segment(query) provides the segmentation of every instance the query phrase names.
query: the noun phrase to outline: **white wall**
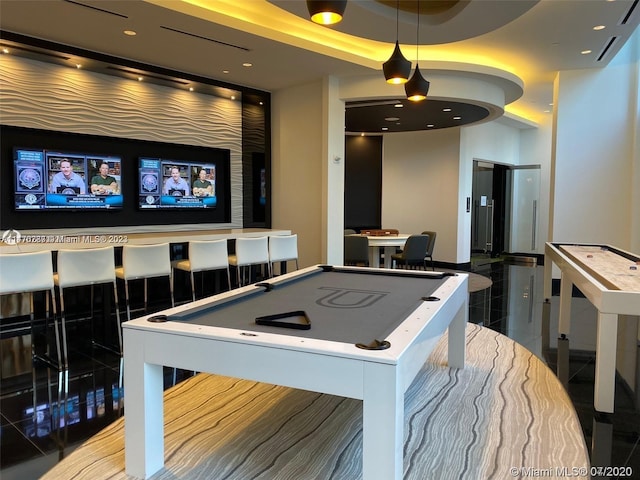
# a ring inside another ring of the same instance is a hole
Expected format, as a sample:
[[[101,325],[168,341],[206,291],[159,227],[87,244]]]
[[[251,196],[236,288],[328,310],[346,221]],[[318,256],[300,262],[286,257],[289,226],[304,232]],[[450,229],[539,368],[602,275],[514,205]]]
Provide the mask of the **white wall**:
[[[457,214],[458,206],[458,165],[460,128],[453,128],[424,132],[411,132],[388,134],[384,136],[383,143],[382,192],[382,228],[395,228],[404,233],[420,233],[426,230],[437,231],[437,237],[434,253],[434,261],[456,263]]]
[[[322,143],[326,141],[321,133],[323,129],[323,82],[319,81],[315,83],[294,87],[274,93],[272,97],[272,228],[285,227],[298,235],[299,253],[299,266],[306,266],[321,262],[324,256],[322,249],[324,181],[323,182],[322,152],[327,149]]]
[[[628,250],[640,251],[637,230],[640,225],[638,204],[633,205],[631,200],[638,197],[639,184],[637,171],[639,166],[637,147],[638,135],[638,60],[632,58],[630,46],[625,46],[607,68],[599,70],[581,70],[560,72],[557,80],[556,117],[556,145],[555,162],[554,215],[550,237],[555,241],[606,243]]]

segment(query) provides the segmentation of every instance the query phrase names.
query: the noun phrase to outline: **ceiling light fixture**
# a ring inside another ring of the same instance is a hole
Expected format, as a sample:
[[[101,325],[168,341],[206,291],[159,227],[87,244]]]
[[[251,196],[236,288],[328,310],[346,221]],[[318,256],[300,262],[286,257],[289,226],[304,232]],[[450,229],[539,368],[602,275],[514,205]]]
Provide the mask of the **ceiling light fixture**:
[[[416,102],[421,101],[426,99],[430,84],[422,75],[419,69],[419,33],[420,11],[420,3],[418,0],[417,5],[417,17],[416,50],[416,68],[412,77],[405,85],[405,90],[408,100]]]
[[[307,0],[307,7],[311,20],[315,23],[323,25],[332,25],[341,21],[343,17],[346,8],[347,0]]]
[[[386,81],[391,84],[403,84],[407,82],[411,71],[411,62],[404,57],[400,49],[398,40],[399,20],[399,0],[397,1],[396,11],[397,15],[396,41],[394,50],[391,56],[383,65],[383,70]]]

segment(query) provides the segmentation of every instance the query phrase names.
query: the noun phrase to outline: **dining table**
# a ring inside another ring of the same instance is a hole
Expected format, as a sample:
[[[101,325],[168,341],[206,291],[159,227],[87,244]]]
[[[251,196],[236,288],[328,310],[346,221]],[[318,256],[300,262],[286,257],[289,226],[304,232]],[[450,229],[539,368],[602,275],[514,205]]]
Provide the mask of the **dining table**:
[[[398,233],[399,234],[377,235],[358,234],[366,237],[368,239],[369,255],[369,266],[375,268],[381,268],[380,259],[383,254],[383,268],[391,268],[392,264],[391,259],[391,255],[395,253],[398,248],[403,248],[410,234],[406,234]]]

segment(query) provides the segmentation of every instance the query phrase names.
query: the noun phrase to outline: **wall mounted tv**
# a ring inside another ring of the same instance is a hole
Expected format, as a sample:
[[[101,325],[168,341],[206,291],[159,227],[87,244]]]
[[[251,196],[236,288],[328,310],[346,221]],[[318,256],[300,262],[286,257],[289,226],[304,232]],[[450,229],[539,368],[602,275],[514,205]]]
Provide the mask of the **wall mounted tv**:
[[[216,165],[212,163],[193,161],[185,161],[140,157],[139,162],[139,190],[139,201],[138,205],[140,209],[192,209],[213,208],[217,207],[216,184]]]
[[[97,209],[121,209],[123,205],[123,196],[121,192],[121,172],[122,160],[120,156],[89,153],[27,148],[14,148],[14,206],[16,211],[64,209],[74,210]]]

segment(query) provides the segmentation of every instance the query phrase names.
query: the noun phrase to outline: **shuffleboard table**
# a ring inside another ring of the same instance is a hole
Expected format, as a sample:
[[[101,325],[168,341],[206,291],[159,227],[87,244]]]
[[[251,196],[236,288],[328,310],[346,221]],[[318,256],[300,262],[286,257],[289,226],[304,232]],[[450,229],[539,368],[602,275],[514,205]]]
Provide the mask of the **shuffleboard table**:
[[[552,264],[556,264],[561,272],[559,322],[559,334],[566,337],[570,334],[572,289],[574,284],[598,310],[596,340],[596,353],[594,407],[599,412],[612,413],[614,409],[618,315],[640,315],[640,256],[608,245],[557,243],[548,242],[545,246],[545,298],[550,299],[551,291]]]
[[[404,394],[441,336],[448,329],[449,367],[463,368],[465,355],[465,326],[468,319],[468,275],[462,274],[350,267],[314,266],[124,323],[125,450],[126,474],[146,479],[164,466],[163,403],[163,366],[213,373],[363,400],[363,479],[401,480],[403,474]]]

